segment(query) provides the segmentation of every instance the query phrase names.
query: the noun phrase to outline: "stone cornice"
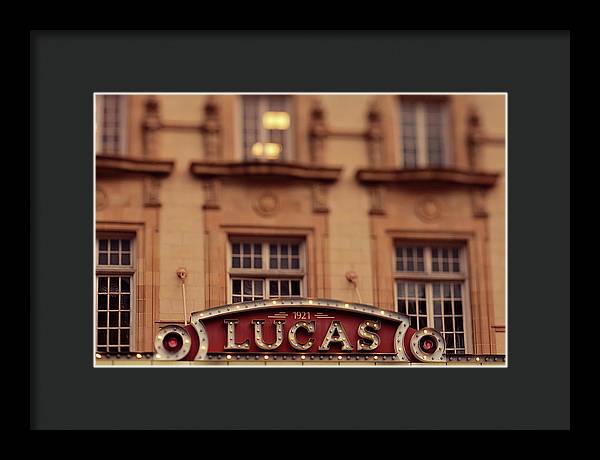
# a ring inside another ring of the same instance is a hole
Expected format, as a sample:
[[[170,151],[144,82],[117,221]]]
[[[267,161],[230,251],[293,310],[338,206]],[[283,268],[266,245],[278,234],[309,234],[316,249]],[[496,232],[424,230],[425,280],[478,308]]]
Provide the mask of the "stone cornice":
[[[273,162],[192,162],[190,166],[190,173],[196,177],[203,179],[224,177],[253,178],[268,178],[295,179],[326,182],[336,182],[340,176],[343,167],[333,166],[329,166],[295,163]]]
[[[120,157],[105,155],[96,155],[96,171],[98,175],[138,174],[154,176],[155,177],[164,177],[169,175],[172,171],[174,167],[174,161],[170,160],[161,160],[140,158]]]
[[[499,176],[499,173],[480,172],[468,170],[454,169],[450,169],[446,168],[442,169],[410,169],[388,168],[367,168],[357,170],[356,175],[356,180],[364,184],[371,184],[392,183],[412,185],[423,184],[431,184],[478,187],[488,188],[494,186]]]

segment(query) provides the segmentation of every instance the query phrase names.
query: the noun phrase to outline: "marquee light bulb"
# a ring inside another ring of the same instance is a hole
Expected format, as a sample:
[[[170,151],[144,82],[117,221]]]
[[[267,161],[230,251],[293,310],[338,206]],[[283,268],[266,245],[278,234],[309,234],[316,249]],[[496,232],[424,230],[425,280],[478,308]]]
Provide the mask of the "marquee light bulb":
[[[142,355],[138,353],[137,352],[136,357],[137,359],[141,359],[142,357]]]
[[[231,355],[227,355],[227,359],[229,360],[233,357]]]
[[[102,357],[99,353],[95,353],[97,354],[95,355],[97,359],[101,359]]]
[[[266,354],[264,357],[265,360],[268,360],[269,358],[268,354],[267,356]]]

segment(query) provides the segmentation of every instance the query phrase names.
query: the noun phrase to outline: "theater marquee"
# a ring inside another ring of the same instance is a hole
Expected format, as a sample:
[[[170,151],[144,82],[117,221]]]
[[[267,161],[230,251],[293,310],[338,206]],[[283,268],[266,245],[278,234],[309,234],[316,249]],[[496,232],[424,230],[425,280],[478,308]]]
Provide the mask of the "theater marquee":
[[[342,363],[354,363],[358,361],[375,361],[390,363],[446,363],[445,344],[441,334],[433,328],[425,328],[418,330],[411,328],[408,316],[362,304],[351,304],[332,300],[287,298],[274,300],[265,300],[225,305],[193,313],[189,326],[170,325],[161,329],[155,339],[155,359],[171,361],[277,361],[334,361]]]

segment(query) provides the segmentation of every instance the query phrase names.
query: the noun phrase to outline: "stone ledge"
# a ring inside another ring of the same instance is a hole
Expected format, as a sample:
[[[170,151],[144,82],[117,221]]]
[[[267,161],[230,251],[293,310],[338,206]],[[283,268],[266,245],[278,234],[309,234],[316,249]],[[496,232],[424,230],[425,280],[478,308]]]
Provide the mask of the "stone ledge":
[[[96,155],[96,173],[99,175],[135,174],[151,175],[157,177],[164,177],[170,175],[174,168],[174,161],[170,160],[161,160],[151,159],[133,158],[104,155]]]
[[[336,182],[340,176],[342,170],[342,166],[327,166],[298,163],[272,162],[262,162],[253,161],[249,162],[192,162],[190,166],[190,171],[193,176],[204,179],[224,177],[253,178],[297,179],[326,182]]]
[[[500,174],[496,173],[481,172],[466,170],[445,168],[441,169],[434,168],[418,169],[384,168],[363,168],[356,171],[356,180],[364,184],[372,184],[391,183],[411,185],[424,184],[429,185],[434,184],[460,186],[470,186],[487,188],[494,187]]]

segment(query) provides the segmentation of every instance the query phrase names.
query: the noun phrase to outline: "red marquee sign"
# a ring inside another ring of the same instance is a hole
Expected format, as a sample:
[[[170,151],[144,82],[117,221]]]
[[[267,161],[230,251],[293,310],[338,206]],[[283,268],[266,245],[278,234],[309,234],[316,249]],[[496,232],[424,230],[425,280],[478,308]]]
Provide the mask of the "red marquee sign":
[[[350,304],[333,300],[285,298],[230,304],[196,312],[191,315],[191,324],[184,326],[170,325],[161,329],[155,339],[156,359],[169,360],[286,360],[334,360],[338,361],[377,360],[392,362],[445,362],[445,343],[440,333],[432,328],[415,329],[410,327],[408,316],[362,304]]]

